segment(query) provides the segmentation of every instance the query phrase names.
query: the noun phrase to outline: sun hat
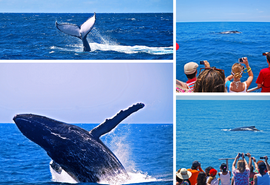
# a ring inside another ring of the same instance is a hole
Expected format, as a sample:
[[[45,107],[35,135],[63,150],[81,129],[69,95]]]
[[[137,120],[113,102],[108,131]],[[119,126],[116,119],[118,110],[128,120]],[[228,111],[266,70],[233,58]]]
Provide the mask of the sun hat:
[[[188,172],[186,168],[182,168],[179,172],[176,173],[177,177],[184,180],[185,179],[189,179],[192,175],[192,174],[189,170]]]
[[[217,174],[217,170],[213,169],[212,168],[209,172],[209,173],[211,176],[215,176]]]
[[[184,73],[188,75],[191,74],[195,73],[198,67],[198,64],[194,62],[188,62],[190,63],[186,63],[184,66]]]

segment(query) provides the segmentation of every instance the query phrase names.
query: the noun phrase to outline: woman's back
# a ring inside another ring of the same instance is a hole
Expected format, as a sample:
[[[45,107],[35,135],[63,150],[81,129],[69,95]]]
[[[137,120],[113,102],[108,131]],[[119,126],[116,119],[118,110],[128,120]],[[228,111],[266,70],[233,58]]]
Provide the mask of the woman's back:
[[[219,173],[221,184],[222,185],[230,185],[230,174],[227,170],[226,172],[221,172]]]

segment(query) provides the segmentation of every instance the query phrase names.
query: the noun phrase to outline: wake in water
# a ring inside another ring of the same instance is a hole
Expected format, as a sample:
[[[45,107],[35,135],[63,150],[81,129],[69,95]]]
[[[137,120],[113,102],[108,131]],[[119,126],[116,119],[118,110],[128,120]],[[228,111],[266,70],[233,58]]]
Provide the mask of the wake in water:
[[[90,34],[91,39],[87,39],[90,45],[91,49],[90,54],[91,52],[106,51],[118,52],[120,53],[131,54],[144,53],[152,55],[160,55],[173,54],[173,46],[167,47],[152,47],[136,45],[134,46],[126,46],[120,45],[113,41],[109,38],[101,35],[97,28],[93,28]],[[83,44],[74,44],[72,45],[67,45],[67,48],[58,47],[56,46],[51,46],[50,49],[51,49],[50,53],[54,53],[58,51],[69,51],[79,53],[84,53],[82,47],[83,49]]]

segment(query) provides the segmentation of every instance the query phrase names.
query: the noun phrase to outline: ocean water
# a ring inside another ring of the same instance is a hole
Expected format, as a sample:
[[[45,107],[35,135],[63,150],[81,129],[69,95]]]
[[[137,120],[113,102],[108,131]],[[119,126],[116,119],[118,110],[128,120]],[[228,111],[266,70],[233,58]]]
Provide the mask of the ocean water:
[[[100,138],[111,150],[118,158],[124,166],[131,178],[129,181],[125,182],[125,184],[134,184],[173,185],[173,124],[120,124],[116,129]],[[36,144],[27,139],[18,129],[15,124],[0,124],[0,161],[1,165],[0,170],[0,184],[13,184],[17,185],[24,184],[39,184],[43,185],[50,184],[59,184],[59,179],[52,179],[52,175],[50,171],[49,164],[51,160],[43,149]],[[90,130],[96,126],[96,124],[75,124],[87,130]],[[63,178],[61,182],[70,182]],[[97,184],[95,183],[82,183],[85,184]]]
[[[247,57],[253,72],[254,78],[250,88],[258,86],[255,83],[261,69],[268,67],[266,57],[261,54],[270,51],[270,23],[256,22],[211,22],[189,23],[177,22],[176,27],[176,40],[180,47],[176,52],[176,79],[183,81],[187,81],[183,68],[185,64],[192,61],[198,63],[202,60],[209,60],[210,65],[225,70],[225,75],[228,76],[231,72],[231,68],[234,63],[238,62],[238,58]],[[220,32],[236,30],[242,33],[237,34],[220,34]],[[243,74],[242,81],[247,79],[248,73]],[[204,67],[204,65],[200,65],[199,67]]]
[[[252,156],[259,160],[259,157],[267,155],[270,156],[270,143],[269,139],[270,129],[270,117],[269,115],[270,101],[254,100],[177,100],[176,107],[176,169],[183,168],[191,168],[192,162],[197,159],[201,164],[203,171],[206,167],[210,166],[214,167],[218,172],[221,165],[226,160],[218,160],[225,158],[235,158],[238,153],[245,153],[250,152]],[[261,131],[228,131],[231,129],[244,126],[254,126]],[[229,169],[231,172],[233,160],[229,160]]]
[[[55,22],[62,23],[68,23],[80,25],[85,22],[88,18],[93,16],[93,13],[0,13],[0,35],[2,35],[0,42],[0,59],[18,59],[22,60],[26,59],[30,60],[35,59],[48,60],[63,59],[89,60],[132,59],[173,59],[173,13],[128,13],[124,14],[114,13],[97,13],[95,25],[87,37],[89,43],[92,51],[90,52],[83,52],[83,45],[80,39],[65,34],[59,31],[55,26]]]

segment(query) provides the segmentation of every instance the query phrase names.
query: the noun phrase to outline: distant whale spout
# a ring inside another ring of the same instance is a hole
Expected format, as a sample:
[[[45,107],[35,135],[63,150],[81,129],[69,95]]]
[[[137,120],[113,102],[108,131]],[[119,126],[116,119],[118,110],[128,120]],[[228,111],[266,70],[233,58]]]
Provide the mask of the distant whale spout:
[[[107,119],[89,132],[77,126],[58,121],[42,116],[30,114],[22,114],[16,115],[13,119],[20,131],[29,139],[37,144],[44,149],[53,161],[50,164],[51,168],[59,174],[60,174],[64,171],[77,182],[94,182],[107,181],[112,183],[120,178],[126,180],[129,176],[121,163],[117,158],[103,142],[99,138],[103,135],[109,132],[119,124],[123,120],[135,112],[143,108],[145,104],[141,103],[137,103],[128,108],[117,113],[114,117]]]
[[[249,126],[245,127],[241,127],[232,129],[229,131],[260,131],[256,128],[254,127],[256,126]]]
[[[223,31],[225,32],[220,32],[220,34],[240,34],[242,32],[236,31]]]
[[[91,51],[90,45],[89,44],[86,38],[87,38],[88,33],[91,31],[95,23],[96,18],[96,14],[94,12],[94,15],[86,21],[80,26],[72,24],[66,23],[59,24],[56,20],[56,22],[55,24],[57,28],[58,29],[62,32],[75,37],[79,38],[83,41],[84,51]]]

